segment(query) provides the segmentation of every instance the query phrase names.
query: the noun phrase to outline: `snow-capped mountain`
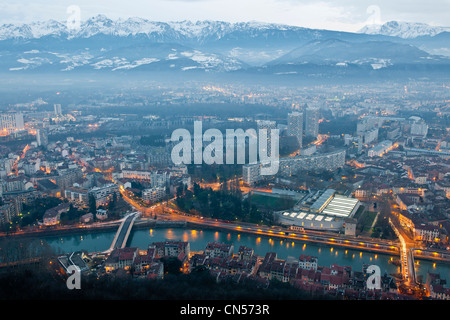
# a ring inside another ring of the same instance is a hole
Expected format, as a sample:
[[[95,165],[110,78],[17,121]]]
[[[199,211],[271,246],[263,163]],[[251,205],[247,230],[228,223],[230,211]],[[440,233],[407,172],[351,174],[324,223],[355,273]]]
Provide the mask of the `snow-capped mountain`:
[[[406,69],[413,64],[421,65],[420,70],[426,71],[428,65],[437,70],[436,64],[443,65],[441,71],[447,70],[445,66],[450,65],[449,60],[432,54],[450,51],[448,32],[437,33],[439,29],[424,28],[416,24],[389,23],[373,29],[366,28],[363,33],[356,33],[311,29],[293,26],[256,22],[246,22],[232,23],[220,21],[190,21],[160,22],[137,18],[111,20],[102,14],[82,21],[76,30],[66,23],[53,20],[17,25],[0,25],[0,72],[36,72],[40,73],[57,72],[112,72],[116,73],[141,71],[152,72],[266,72],[270,69],[286,74],[293,74],[292,68],[307,68],[309,73],[319,69],[325,76],[329,69],[339,66],[339,73],[346,68],[373,70],[387,70],[401,66]],[[417,37],[426,33],[429,35]]]
[[[270,29],[285,30],[296,30],[305,28],[274,24],[254,22],[238,23],[232,23],[220,21],[199,21],[195,22],[189,21],[162,22],[152,21],[141,18],[133,18],[113,20],[108,18],[104,15],[98,15],[80,23],[79,28],[69,27],[67,23],[53,20],[36,22],[18,25],[7,24],[0,26],[0,40],[16,38],[28,39],[39,38],[46,36],[61,36],[69,38],[79,37],[88,38],[99,34],[125,37],[128,36],[145,35],[149,37],[155,37],[157,34],[176,39],[188,39],[200,41],[207,39],[219,39],[231,33],[244,30],[266,30]]]
[[[70,28],[66,22],[60,22],[53,20],[17,25],[8,24],[0,26],[0,40],[13,40],[22,41],[50,38],[75,42],[81,39],[86,39],[108,37],[120,37],[123,43],[132,38],[138,41],[147,41],[161,43],[175,43],[212,53],[226,56],[235,60],[243,59],[244,63],[261,64],[278,57],[306,41],[320,37],[314,30],[291,26],[267,23],[253,22],[232,23],[220,21],[186,21],[164,22],[151,21],[143,18],[133,18],[113,20],[103,15],[98,15],[81,22],[79,28]],[[272,40],[276,40],[276,47],[271,45]],[[38,48],[30,48],[34,50]]]
[[[401,22],[395,21],[391,21],[385,23],[381,25],[378,24],[368,25],[359,30],[360,33],[370,34],[374,35],[375,34],[389,36],[399,37],[405,39],[411,39],[416,38],[422,36],[434,36],[438,34],[446,31],[450,31],[450,27],[431,26],[427,24],[421,23]]]
[[[131,45],[120,47],[107,48],[95,46],[93,41],[103,42],[93,36],[92,40],[82,42],[84,48],[75,51],[62,49],[52,50],[35,49],[15,54],[6,53],[2,54],[4,61],[9,71],[61,71],[65,72],[76,71],[128,71],[132,70],[159,71],[169,70],[174,71],[204,71],[227,72],[241,69],[246,65],[236,59],[175,44],[155,43]]]

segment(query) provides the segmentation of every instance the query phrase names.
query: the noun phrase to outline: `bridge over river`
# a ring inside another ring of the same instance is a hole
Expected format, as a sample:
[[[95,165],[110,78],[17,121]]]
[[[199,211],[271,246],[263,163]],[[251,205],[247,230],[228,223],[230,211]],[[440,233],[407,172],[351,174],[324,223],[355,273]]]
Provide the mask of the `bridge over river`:
[[[125,248],[130,233],[135,221],[139,216],[141,212],[133,212],[124,217],[117,231],[109,249],[104,252],[108,253],[118,248]]]

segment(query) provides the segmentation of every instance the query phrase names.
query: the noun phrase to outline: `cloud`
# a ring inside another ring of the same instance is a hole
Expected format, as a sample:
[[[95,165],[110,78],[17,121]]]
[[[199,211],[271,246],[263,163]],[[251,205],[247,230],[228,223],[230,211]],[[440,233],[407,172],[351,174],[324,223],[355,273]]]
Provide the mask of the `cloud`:
[[[366,21],[372,14],[367,12],[368,7],[379,7],[379,16],[382,23],[394,20],[414,22],[421,22],[431,24],[437,24],[443,26],[449,26],[448,13],[450,10],[450,0],[432,0],[428,1],[412,0],[336,0],[276,0],[279,2],[286,2],[299,5],[309,4],[316,5],[320,3],[327,7],[344,8],[349,14],[348,21]]]

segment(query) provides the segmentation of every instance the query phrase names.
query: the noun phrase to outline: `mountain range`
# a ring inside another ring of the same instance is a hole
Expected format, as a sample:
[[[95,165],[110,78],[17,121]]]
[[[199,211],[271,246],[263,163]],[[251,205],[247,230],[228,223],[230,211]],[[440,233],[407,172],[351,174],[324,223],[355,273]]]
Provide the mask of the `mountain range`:
[[[401,72],[409,76],[413,73],[438,73],[447,74],[450,69],[450,33],[448,28],[409,23],[390,22],[380,26],[367,26],[356,33],[304,28],[286,25],[255,22],[232,23],[220,21],[200,21],[158,22],[137,18],[112,20],[101,14],[83,21],[78,28],[72,28],[66,23],[53,20],[16,25],[6,24],[0,26],[0,73],[99,72],[191,72],[260,73],[272,75],[295,74],[362,74],[391,71]]]
[[[450,32],[450,27],[432,26],[422,23],[399,22],[397,21],[390,21],[383,24],[377,24],[367,25],[358,31],[361,33],[372,34],[376,34],[399,37],[407,39],[411,39],[416,38],[422,36],[434,36],[440,33],[445,32]]]

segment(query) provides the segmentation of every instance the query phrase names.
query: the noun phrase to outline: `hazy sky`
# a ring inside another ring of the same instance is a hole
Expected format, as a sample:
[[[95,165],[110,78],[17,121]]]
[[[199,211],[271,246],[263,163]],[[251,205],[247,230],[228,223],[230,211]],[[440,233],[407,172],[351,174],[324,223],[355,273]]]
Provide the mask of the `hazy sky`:
[[[370,22],[382,23],[393,20],[426,23],[432,25],[449,26],[450,0],[432,0],[428,1],[410,0],[323,0],[319,1],[315,0],[0,0],[0,24],[11,23],[24,23],[39,20],[53,19],[65,22],[69,16],[66,9],[73,4],[80,8],[81,19],[85,20],[100,13],[114,19],[118,18],[139,17],[157,21],[202,20],[219,20],[233,22],[257,21],[279,23],[312,28],[351,31],[356,31]]]

